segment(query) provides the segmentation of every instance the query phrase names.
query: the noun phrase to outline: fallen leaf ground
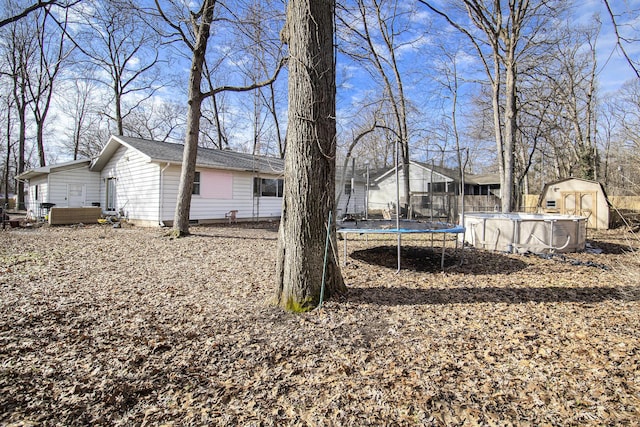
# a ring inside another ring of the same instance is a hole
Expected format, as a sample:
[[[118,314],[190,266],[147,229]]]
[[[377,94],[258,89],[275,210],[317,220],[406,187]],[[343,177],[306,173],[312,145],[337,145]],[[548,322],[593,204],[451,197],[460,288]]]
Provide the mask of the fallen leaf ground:
[[[454,251],[449,241],[444,272],[440,270],[440,243],[421,237],[404,239],[402,271],[397,275],[395,241],[373,238],[349,241],[347,265],[342,268],[349,293],[325,303],[322,309],[294,316],[268,304],[274,285],[276,229],[240,227],[194,227],[192,237],[172,240],[157,229],[94,227],[9,229],[0,233],[0,425],[308,425],[312,426],[417,425],[638,425],[640,418],[640,265],[636,240],[623,231],[590,234],[590,245],[603,251],[551,257],[500,254],[471,249]],[[335,251],[343,257],[341,241]]]

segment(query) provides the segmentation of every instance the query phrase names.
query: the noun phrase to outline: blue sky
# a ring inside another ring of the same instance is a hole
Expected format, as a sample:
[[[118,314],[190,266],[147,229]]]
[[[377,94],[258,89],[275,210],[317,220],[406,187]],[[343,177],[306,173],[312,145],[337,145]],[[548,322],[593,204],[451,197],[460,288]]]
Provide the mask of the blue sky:
[[[465,45],[466,41],[456,36],[456,32],[440,19],[435,19],[426,7],[413,2],[398,2],[409,30],[400,36],[403,45],[395,51],[401,65],[405,89],[409,98],[420,111],[414,124],[416,139],[426,138],[429,132],[434,132],[431,122],[427,128],[426,122],[435,121],[444,113],[441,109],[446,107],[446,93],[435,90],[441,85],[437,66],[443,62],[434,54],[441,42],[443,35],[449,38],[445,47],[450,53]],[[341,56],[338,61],[338,114],[340,144],[350,142],[355,124],[361,118],[359,108],[378,90],[369,74],[364,71],[360,65]],[[616,48],[610,21],[601,0],[587,0],[581,2],[575,13],[575,22],[586,23],[598,12],[602,21],[602,31],[598,40],[598,57],[599,79],[601,93],[615,91],[626,81],[635,76]],[[246,149],[251,140],[252,130],[250,122],[245,119],[251,111],[252,96],[248,94],[226,96],[229,101],[226,106],[227,116],[222,120],[228,123],[233,143]],[[474,67],[478,69],[478,59],[473,54],[460,51],[456,56],[462,73]],[[186,88],[179,85],[167,88],[161,92],[157,102],[161,103],[163,98],[172,100],[183,99]],[[640,10],[640,0],[610,0],[618,13],[627,10]],[[223,35],[221,39],[212,40],[210,48],[211,53],[220,52],[221,40],[232,41],[232,35]],[[464,82],[461,87],[461,94],[468,96],[477,92],[477,87],[471,82]],[[640,57],[640,42],[628,47],[628,53],[636,58]],[[281,102],[281,130],[286,128],[286,102]],[[222,73],[219,79],[230,79],[219,84],[241,84],[239,80],[231,81],[232,75]],[[286,90],[286,71],[279,78],[278,87]],[[182,76],[188,75],[188,64],[184,63]],[[624,25],[621,30],[628,33],[635,30]],[[229,66],[238,65],[236,58],[229,60]],[[639,17],[635,15],[636,28],[640,28]],[[464,106],[466,100],[463,96],[459,103]],[[627,15],[622,21],[631,22]],[[277,34],[278,29],[271,29]]]
[[[416,123],[415,142],[432,137],[441,130],[434,126],[439,118],[447,115],[447,92],[437,91],[442,85],[442,75],[437,68],[448,60],[440,58],[443,52],[455,53],[461,80],[459,106],[458,112],[464,127],[464,114],[471,110],[465,108],[470,96],[477,94],[479,86],[470,80],[477,79],[486,79],[474,51],[468,49],[469,43],[442,19],[436,17],[425,6],[410,2],[401,4],[401,10],[413,7],[412,13],[398,20],[399,25],[405,18],[408,30],[398,36],[402,47],[395,51],[401,67],[406,95],[419,110],[417,121],[430,122],[428,129],[420,130],[421,123]],[[599,90],[602,99],[608,98],[608,93],[617,91],[625,82],[634,78],[634,73],[616,46],[616,41],[610,19],[601,0],[589,0],[576,3],[571,24],[587,25],[599,14],[602,25],[596,46]],[[342,142],[347,143],[350,136],[349,127],[361,118],[358,108],[369,100],[369,95],[378,89],[369,73],[359,65],[341,56],[338,61],[338,119],[346,135],[342,135]],[[612,6],[617,14],[626,14],[618,19],[626,25],[619,27],[624,36],[636,35],[640,26],[640,19],[637,12],[640,8],[640,0],[612,0]],[[640,56],[640,42],[625,47],[629,54],[637,60]],[[489,141],[488,150],[492,149],[493,141]],[[627,14],[628,10],[636,11],[635,15]]]

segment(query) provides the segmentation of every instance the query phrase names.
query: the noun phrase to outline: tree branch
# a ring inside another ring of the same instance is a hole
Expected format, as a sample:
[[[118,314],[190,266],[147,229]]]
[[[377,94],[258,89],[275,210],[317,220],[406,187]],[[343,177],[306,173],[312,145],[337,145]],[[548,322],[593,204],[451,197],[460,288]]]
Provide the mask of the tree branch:
[[[637,66],[629,56],[622,44],[621,40],[622,38],[618,30],[618,26],[616,21],[615,16],[611,8],[608,0],[603,0],[613,25],[614,30],[616,37],[616,44],[620,49],[623,55],[638,78],[640,79],[640,72]]]
[[[21,12],[15,15],[0,21],[0,28],[4,26],[17,21],[25,17],[31,13],[39,9],[52,5],[58,5],[58,0],[49,0],[47,1],[40,1],[27,7]]]
[[[279,63],[277,68],[272,76],[268,79],[264,81],[255,83],[251,85],[245,86],[221,86],[204,93],[202,93],[202,99],[207,98],[221,92],[244,92],[249,91],[270,85],[276,80],[280,72],[286,63],[288,59],[286,57],[281,59]]]

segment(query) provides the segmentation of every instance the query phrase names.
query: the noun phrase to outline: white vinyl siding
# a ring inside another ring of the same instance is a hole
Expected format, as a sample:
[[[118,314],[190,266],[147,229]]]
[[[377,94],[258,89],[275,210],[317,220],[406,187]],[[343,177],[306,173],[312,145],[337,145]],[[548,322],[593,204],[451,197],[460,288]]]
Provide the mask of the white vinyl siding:
[[[382,210],[389,207],[390,203],[395,206],[397,198],[396,174],[394,169],[382,177],[376,182],[377,186],[370,189],[369,194],[369,210]],[[450,187],[453,180],[434,171],[432,175],[431,170],[415,164],[409,164],[410,188],[412,194],[429,193],[429,186],[432,178],[435,185],[439,185],[447,189],[455,190]],[[399,174],[400,185],[399,190],[400,203],[402,204],[405,199],[404,184],[404,173],[400,169]]]
[[[106,199],[106,181],[110,178],[116,178],[116,213],[122,212],[127,219],[148,226],[172,223],[174,219],[181,169],[181,164],[151,161],[149,157],[136,150],[121,144],[101,169],[101,200],[103,207]],[[283,198],[277,197],[253,198],[253,173],[247,172],[196,166],[196,171],[200,173],[200,191],[191,198],[190,220],[202,222],[224,221],[227,213],[232,210],[237,210],[237,219],[280,218]],[[283,177],[274,174],[263,174],[262,177],[275,179]]]
[[[121,146],[114,154],[101,171],[102,180],[101,197],[102,204],[106,210],[107,184],[108,178],[115,178],[115,199],[115,213],[122,213],[125,217],[136,220],[158,222],[159,198],[159,165],[155,163],[150,163],[147,158],[135,150],[131,150]]]
[[[41,202],[48,202],[49,198],[49,191],[48,183],[46,175],[35,178],[30,179],[28,184],[28,197],[26,201],[26,209],[32,212],[33,215],[38,215],[38,210]]]
[[[232,171],[224,171],[232,175],[232,199],[227,198],[205,197],[201,195],[193,195],[191,201],[190,220],[206,221],[211,220],[225,220],[225,214],[232,210],[238,210],[237,219],[267,218],[280,217],[282,206],[282,198],[269,197],[253,198],[253,181],[254,175],[248,172]],[[163,198],[162,207],[162,222],[172,222],[174,218],[180,175],[180,166],[172,165],[165,169],[162,175]],[[217,170],[202,168],[196,168],[201,172],[201,176],[208,171],[215,172],[221,172]],[[207,194],[207,190],[203,186],[211,184],[203,180],[201,190],[201,194]],[[160,168],[164,169],[165,165],[160,164]],[[275,174],[272,178],[279,178]]]
[[[84,200],[80,201],[81,206],[91,206],[91,202],[98,202],[99,175],[89,171],[88,166],[71,170],[67,170],[56,172],[52,172],[48,175],[49,185],[49,202],[57,204],[56,207],[69,207],[68,192],[69,188],[69,184],[76,185],[84,185]]]
[[[54,203],[56,207],[69,207],[69,186],[81,186],[84,197],[77,202],[83,206],[90,206],[96,202],[100,202],[100,177],[98,173],[89,171],[88,164],[72,169],[58,170],[54,170],[50,173],[33,178],[29,180],[29,196],[27,200],[27,209],[32,210],[35,215],[41,202]],[[34,199],[36,195],[35,186],[38,186],[38,200]]]
[[[339,179],[336,179],[336,196],[340,194],[339,200],[337,200],[337,214],[339,218],[346,214],[355,214],[364,215],[365,211],[365,201],[366,183],[362,183],[355,180],[354,184],[355,190],[350,188],[351,186],[351,179],[346,180],[342,189],[338,188],[340,184]],[[345,190],[347,189],[351,190],[351,197]]]

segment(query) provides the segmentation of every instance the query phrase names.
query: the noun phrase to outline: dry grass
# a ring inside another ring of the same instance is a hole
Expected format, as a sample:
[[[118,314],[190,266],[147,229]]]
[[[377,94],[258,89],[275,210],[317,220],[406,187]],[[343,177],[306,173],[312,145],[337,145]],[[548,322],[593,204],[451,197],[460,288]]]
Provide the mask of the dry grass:
[[[406,269],[395,275],[395,249],[377,240],[350,242],[348,264],[342,271],[350,290],[346,296],[325,303],[323,309],[300,315],[288,314],[266,303],[273,287],[275,230],[231,227],[193,228],[194,237],[171,240],[155,229],[92,227],[2,231],[0,250],[0,424],[7,425],[355,425],[637,425],[640,418],[640,264],[620,231],[590,236],[603,254],[576,254],[548,259],[468,250],[462,267],[451,257],[444,273],[439,270],[439,255],[431,253],[429,241],[409,240],[402,256]]]

